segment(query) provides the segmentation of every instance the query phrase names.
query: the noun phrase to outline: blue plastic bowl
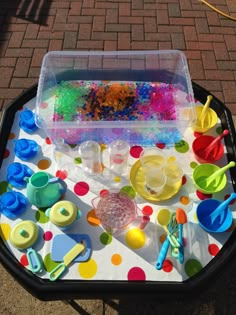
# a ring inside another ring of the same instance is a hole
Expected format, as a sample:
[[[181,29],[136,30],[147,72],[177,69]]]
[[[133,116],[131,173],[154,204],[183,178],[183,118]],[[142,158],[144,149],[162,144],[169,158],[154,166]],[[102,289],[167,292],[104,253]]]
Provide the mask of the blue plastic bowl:
[[[213,233],[211,232],[218,233],[219,233],[227,231],[231,226],[233,221],[232,214],[231,210],[228,207],[224,212],[224,219],[222,223],[220,223],[220,217],[216,219],[212,224],[209,216],[222,202],[218,200],[214,199],[207,199],[201,202],[200,202],[196,209],[197,219],[198,217],[199,224],[202,228],[208,232]]]

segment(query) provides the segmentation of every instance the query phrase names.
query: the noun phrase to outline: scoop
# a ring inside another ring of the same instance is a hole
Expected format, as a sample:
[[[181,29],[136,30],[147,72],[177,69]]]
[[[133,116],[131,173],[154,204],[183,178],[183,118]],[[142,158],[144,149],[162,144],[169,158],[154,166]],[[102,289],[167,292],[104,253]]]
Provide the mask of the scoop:
[[[228,199],[227,199],[223,202],[210,214],[211,221],[212,225],[218,217],[219,215],[220,217],[220,221],[218,222],[222,223],[224,218],[224,213],[228,206],[232,200],[236,199],[236,193],[232,193]]]
[[[167,253],[169,248],[170,242],[168,238],[166,238],[166,239],[162,245],[161,249],[158,256],[155,267],[158,271],[159,270],[162,268],[164,260],[165,260]]]
[[[204,122],[204,121],[208,112],[209,112],[209,108],[212,100],[214,98],[210,95],[208,95],[207,98],[207,100],[204,106],[203,107],[202,111],[199,118],[200,123],[203,128]]]
[[[158,223],[163,227],[167,234],[167,236],[172,246],[176,247],[180,247],[180,245],[178,241],[175,236],[170,233],[167,226],[170,220],[171,214],[169,210],[167,209],[162,209],[158,212],[157,219]]]
[[[219,180],[215,183],[217,187],[217,185],[221,179],[220,176],[225,173],[228,169],[235,166],[236,164],[233,160],[226,165],[218,170],[208,177],[201,180],[199,183],[200,186],[205,186],[203,187],[208,188],[212,182],[217,179]]]
[[[183,237],[183,223],[184,225],[187,221],[187,216],[185,212],[182,208],[177,208],[176,213],[176,219],[179,225],[179,235],[178,240],[181,246],[180,247],[178,253],[178,259],[181,264],[184,262],[184,254]]]
[[[49,275],[49,279],[52,281],[54,281],[58,279],[65,271],[69,264],[85,249],[85,246],[83,244],[79,243],[78,242],[63,258],[63,262],[55,267],[50,273]]]
[[[219,147],[220,142],[225,136],[229,134],[229,130],[227,129],[225,129],[222,134],[217,137],[211,142],[209,146],[204,149],[202,153],[205,157],[207,159],[211,152],[211,157],[213,158],[217,155]]]

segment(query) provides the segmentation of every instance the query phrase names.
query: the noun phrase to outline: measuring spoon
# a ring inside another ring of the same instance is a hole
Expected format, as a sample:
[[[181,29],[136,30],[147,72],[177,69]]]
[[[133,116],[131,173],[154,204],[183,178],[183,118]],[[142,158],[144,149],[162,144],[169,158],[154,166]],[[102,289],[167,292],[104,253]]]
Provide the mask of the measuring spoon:
[[[178,240],[181,246],[180,247],[178,253],[178,259],[181,264],[184,262],[184,254],[183,237],[183,223],[184,225],[187,221],[187,216],[185,212],[182,208],[177,208],[176,213],[176,219],[178,223],[179,227],[179,236]]]
[[[180,245],[178,241],[175,236],[171,234],[167,227],[171,217],[171,214],[169,210],[167,209],[162,209],[158,212],[157,217],[157,222],[163,227],[167,234],[167,236],[172,246],[176,247],[180,247]]]

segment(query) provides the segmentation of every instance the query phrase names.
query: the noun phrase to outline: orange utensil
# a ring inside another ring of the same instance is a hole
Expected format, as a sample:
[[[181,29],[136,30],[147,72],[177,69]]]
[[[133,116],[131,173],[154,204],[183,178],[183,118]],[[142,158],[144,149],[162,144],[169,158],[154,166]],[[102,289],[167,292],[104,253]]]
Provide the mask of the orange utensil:
[[[184,260],[184,254],[183,237],[183,223],[184,225],[187,221],[187,216],[185,212],[182,208],[177,208],[176,213],[176,220],[179,225],[179,235],[178,240],[181,246],[179,248],[178,259],[181,264],[183,264]]]

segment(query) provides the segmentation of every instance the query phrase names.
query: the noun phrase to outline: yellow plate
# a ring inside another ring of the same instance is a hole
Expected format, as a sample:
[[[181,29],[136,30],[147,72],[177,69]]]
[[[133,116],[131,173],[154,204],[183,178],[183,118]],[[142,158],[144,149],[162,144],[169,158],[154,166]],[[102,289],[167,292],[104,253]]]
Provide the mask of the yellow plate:
[[[151,194],[146,190],[145,185],[145,180],[144,175],[142,170],[142,166],[140,160],[138,160],[132,167],[130,173],[130,181],[133,187],[139,195],[148,201],[162,201],[167,200],[171,198],[177,194],[180,190],[182,185],[182,179],[174,185],[172,186],[166,185],[163,190],[163,192],[159,195]]]

